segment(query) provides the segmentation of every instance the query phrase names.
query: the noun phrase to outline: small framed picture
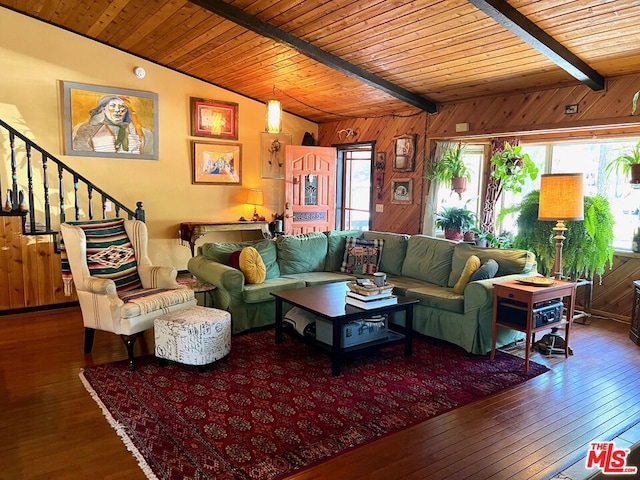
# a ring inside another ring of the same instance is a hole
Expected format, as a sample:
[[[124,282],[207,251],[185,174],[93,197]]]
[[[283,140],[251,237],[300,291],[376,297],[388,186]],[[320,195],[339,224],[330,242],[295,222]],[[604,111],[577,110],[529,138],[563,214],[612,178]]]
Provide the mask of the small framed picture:
[[[191,97],[190,101],[191,111],[191,136],[218,138],[232,140],[238,140],[238,105],[237,103]]]
[[[414,167],[415,157],[416,137],[415,133],[410,135],[405,135],[394,138],[395,143],[394,150],[393,170],[399,172],[414,172]]]
[[[241,144],[231,143],[222,143],[193,141],[193,184],[222,184],[241,185]]]
[[[392,180],[392,188],[391,195],[392,193],[391,204],[412,204],[412,188],[413,180],[408,178],[398,178]]]
[[[284,133],[277,134],[261,133],[261,158],[262,178],[284,179],[285,147],[292,144],[292,134]]]

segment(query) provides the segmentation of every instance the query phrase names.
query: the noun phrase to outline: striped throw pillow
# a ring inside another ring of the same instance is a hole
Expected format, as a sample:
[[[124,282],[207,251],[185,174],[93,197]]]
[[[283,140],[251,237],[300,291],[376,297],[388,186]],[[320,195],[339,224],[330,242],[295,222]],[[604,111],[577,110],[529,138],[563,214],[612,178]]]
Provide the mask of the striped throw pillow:
[[[118,291],[127,291],[143,287],[137,271],[137,263],[133,247],[124,227],[124,219],[120,218],[113,219],[73,222],[68,223],[79,227],[84,231],[87,243],[86,254],[88,267],[91,275],[97,277],[110,279],[114,281]]]

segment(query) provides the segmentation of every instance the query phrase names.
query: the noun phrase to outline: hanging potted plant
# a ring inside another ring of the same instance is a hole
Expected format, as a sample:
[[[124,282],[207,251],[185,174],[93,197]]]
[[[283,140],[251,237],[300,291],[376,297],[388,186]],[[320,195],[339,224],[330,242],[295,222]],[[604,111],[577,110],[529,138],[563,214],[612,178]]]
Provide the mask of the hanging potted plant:
[[[427,177],[429,179],[436,179],[445,184],[450,185],[452,190],[456,192],[460,196],[466,190],[467,182],[471,180],[471,173],[469,169],[462,159],[463,154],[466,146],[458,143],[458,146],[447,150],[439,161],[431,160]]]
[[[604,170],[609,174],[614,171],[630,177],[630,183],[635,184],[640,184],[640,139],[637,144],[633,148],[631,152],[622,154],[607,164]]]
[[[614,237],[613,228],[615,222],[607,200],[600,195],[584,197],[584,220],[567,222],[562,257],[563,271],[566,276],[574,280],[580,278],[593,279],[594,275],[602,276],[607,264],[612,267],[614,250],[612,245]],[[518,233],[513,242],[513,247],[529,250],[535,253],[538,271],[546,275],[552,273],[555,257],[554,222],[538,220],[539,190],[535,190],[526,195],[520,205],[520,214],[518,220]]]
[[[476,219],[475,214],[466,208],[454,207],[445,207],[442,211],[436,214],[435,226],[443,230],[446,239],[455,240],[461,240],[463,237],[463,233],[470,230],[475,224]]]
[[[504,149],[494,154],[490,160],[494,167],[491,173],[501,184],[502,190],[516,193],[520,193],[527,180],[535,180],[538,174],[538,169],[535,164],[530,158],[528,154],[522,152],[522,147],[518,145],[513,147],[509,142],[505,142]]]

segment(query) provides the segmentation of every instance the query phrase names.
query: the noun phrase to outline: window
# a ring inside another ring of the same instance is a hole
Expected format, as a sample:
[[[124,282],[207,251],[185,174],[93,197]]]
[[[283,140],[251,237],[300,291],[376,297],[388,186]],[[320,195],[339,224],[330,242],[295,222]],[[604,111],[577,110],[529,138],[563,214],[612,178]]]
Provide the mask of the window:
[[[614,171],[609,176],[605,170],[606,165],[621,154],[629,151],[637,144],[637,138],[555,142],[551,143],[522,143],[523,149],[532,159],[540,169],[540,173],[564,173],[581,172],[584,176],[584,195],[593,196],[599,193],[608,200],[615,220],[614,231],[614,249],[619,250],[630,250],[633,235],[640,226],[640,190],[632,188],[628,178]],[[503,193],[502,208],[517,205],[527,192],[541,188],[539,176],[536,181],[526,185],[526,190],[516,196],[508,192]],[[516,232],[517,213],[505,218],[500,231]]]
[[[342,220],[341,229],[369,230],[371,201],[372,171],[372,150],[371,145],[357,145],[342,151],[343,165],[343,174],[342,209],[341,216]]]
[[[467,184],[467,189],[459,196],[456,192],[452,191],[450,185],[439,184],[437,195],[438,212],[445,207],[455,207],[466,208],[475,213],[479,218],[481,203],[481,192],[483,173],[483,169],[485,154],[485,146],[481,144],[467,144],[463,156],[464,161],[471,172],[471,179]]]

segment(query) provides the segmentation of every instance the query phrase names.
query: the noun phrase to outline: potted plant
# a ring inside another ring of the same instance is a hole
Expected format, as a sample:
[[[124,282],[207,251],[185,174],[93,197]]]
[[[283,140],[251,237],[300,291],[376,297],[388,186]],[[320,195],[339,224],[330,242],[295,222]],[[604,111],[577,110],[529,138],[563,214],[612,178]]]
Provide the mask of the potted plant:
[[[564,275],[573,279],[585,278],[592,279],[597,273],[601,278],[607,264],[611,268],[613,260],[614,219],[607,200],[600,195],[584,197],[584,220],[567,222],[562,259]],[[552,273],[555,257],[555,243],[553,229],[555,222],[538,220],[539,190],[535,190],[526,195],[520,205],[520,214],[518,218],[518,234],[514,239],[514,247],[529,250],[535,253],[538,271],[547,275]]]
[[[435,226],[443,230],[446,238],[452,240],[461,240],[463,237],[463,232],[468,231],[475,225],[476,218],[474,213],[465,208],[455,207],[445,207],[442,211],[436,214]]]
[[[447,150],[439,161],[431,160],[429,171],[427,178],[432,179],[436,179],[451,186],[451,189],[460,195],[466,190],[467,181],[471,181],[471,173],[469,169],[462,159],[463,154],[466,146],[458,143],[458,146]]]
[[[489,161],[494,165],[491,175],[497,179],[501,184],[502,190],[520,193],[524,184],[528,179],[535,180],[538,174],[538,169],[535,164],[530,158],[528,154],[522,152],[522,147],[518,145],[513,147],[509,142],[505,142],[503,150],[495,153]]]
[[[635,184],[640,183],[640,139],[638,142],[629,153],[624,153],[614,159],[606,165],[605,170],[609,175],[614,171],[630,177],[630,183]]]

